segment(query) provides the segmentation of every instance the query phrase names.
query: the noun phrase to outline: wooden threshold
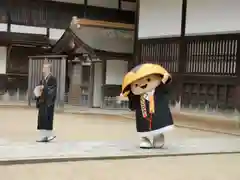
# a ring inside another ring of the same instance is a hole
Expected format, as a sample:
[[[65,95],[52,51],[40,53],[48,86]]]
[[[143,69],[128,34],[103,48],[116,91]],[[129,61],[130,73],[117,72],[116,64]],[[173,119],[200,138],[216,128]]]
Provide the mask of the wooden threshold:
[[[114,22],[102,21],[97,20],[83,19],[77,19],[79,18],[75,19],[73,17],[74,24],[76,24],[88,26],[93,26],[106,28],[121,29],[130,30],[134,30],[134,25],[132,24],[118,23]]]

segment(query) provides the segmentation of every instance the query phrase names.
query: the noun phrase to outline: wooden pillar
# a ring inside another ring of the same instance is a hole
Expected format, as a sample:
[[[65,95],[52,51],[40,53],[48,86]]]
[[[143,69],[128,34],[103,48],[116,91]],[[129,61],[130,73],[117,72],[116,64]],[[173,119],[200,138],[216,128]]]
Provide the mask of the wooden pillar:
[[[82,67],[80,63],[76,63],[76,64],[72,66],[72,70],[70,78],[70,87],[68,96],[68,100],[69,104],[78,105],[80,104],[80,102],[78,98],[80,96],[81,98],[81,94],[80,91],[81,93],[82,75]]]
[[[118,0],[118,10],[121,11],[121,0]]]
[[[11,1],[7,1],[7,32],[10,32],[11,24],[12,23],[11,16]]]
[[[59,108],[62,108],[63,111],[65,100],[65,90],[66,80],[65,82],[66,78],[66,64],[67,62],[66,57],[61,57],[60,61],[59,59],[60,63],[60,65],[59,63],[61,69],[60,70],[60,74],[61,84],[59,84],[60,89],[59,92],[60,93],[59,98]]]
[[[105,97],[104,87],[106,83],[106,68],[107,70],[106,63],[106,59],[102,59],[102,69],[103,67],[102,74],[102,85],[101,86],[102,90],[101,97],[102,101],[101,108],[104,108],[104,95]]]
[[[47,33],[46,35],[49,39],[50,37],[50,29],[51,28],[47,27]]]
[[[29,58],[29,68],[28,72],[29,70],[28,77],[28,106],[31,106],[32,96],[32,88],[31,90],[32,84],[32,78],[30,74],[30,71],[31,73],[33,69],[32,68],[33,64],[32,66],[32,60],[33,62],[32,58]]]
[[[186,67],[186,47],[185,36],[186,22],[186,18],[187,4],[187,0],[182,0],[182,7],[181,24],[181,32],[180,49],[178,68],[178,72],[180,73],[181,76],[185,71]]]
[[[135,24],[134,35],[134,49],[133,58],[133,62],[130,61],[129,64],[130,62],[130,66],[129,68],[131,69],[130,67],[133,67],[140,63],[141,49],[138,39],[139,25],[139,18],[140,4],[140,0],[136,0],[136,6],[135,17],[135,21],[134,26]]]
[[[186,20],[187,2],[187,0],[182,0],[182,6],[181,23],[181,33],[180,42],[179,47],[180,45],[179,52],[180,50],[179,55],[178,70],[178,74],[176,78],[175,76],[175,80],[177,85],[176,99],[179,103],[182,95],[184,80],[184,75],[186,68],[186,53],[187,49],[185,38]]]
[[[187,9],[187,0],[182,0],[182,7],[181,22],[181,37],[184,37],[185,36],[186,24]]]
[[[235,107],[238,113],[239,119],[239,124],[240,122],[240,99],[239,101],[240,95],[240,35],[238,36],[237,45],[237,51],[236,66],[236,80],[235,85],[236,83],[235,94],[236,95],[235,102]]]
[[[90,80],[89,84],[88,99],[88,107],[91,108],[93,107],[93,99],[94,85],[94,64],[95,63],[91,62],[90,69]],[[92,62],[92,59],[91,60]]]
[[[88,12],[87,14],[88,8],[88,0],[84,0],[84,18],[87,18],[87,16]]]

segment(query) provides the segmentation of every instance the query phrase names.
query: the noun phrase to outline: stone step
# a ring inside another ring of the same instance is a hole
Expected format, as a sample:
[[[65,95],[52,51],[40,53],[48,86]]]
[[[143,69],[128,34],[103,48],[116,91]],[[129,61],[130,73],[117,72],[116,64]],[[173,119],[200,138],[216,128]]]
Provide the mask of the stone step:
[[[123,141],[119,142],[91,141],[69,142],[57,142],[57,141],[45,144],[46,143],[30,143],[26,142],[10,143],[0,147],[0,165],[15,164],[37,163],[56,162],[76,161],[93,160],[120,159],[139,158],[143,158],[167,156],[178,156],[195,155],[229,153],[240,153],[240,138],[228,136],[220,138],[201,138],[185,139],[181,141],[171,142],[166,142],[164,149],[140,149],[136,143],[136,142]]]

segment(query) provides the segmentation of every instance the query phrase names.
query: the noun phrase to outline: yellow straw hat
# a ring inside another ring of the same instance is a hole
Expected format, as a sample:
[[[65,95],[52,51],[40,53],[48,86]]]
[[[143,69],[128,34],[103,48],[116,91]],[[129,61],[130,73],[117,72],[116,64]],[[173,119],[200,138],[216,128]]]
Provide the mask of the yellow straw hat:
[[[167,71],[166,69],[161,66],[157,64],[153,64],[147,63],[146,64],[142,64],[137,66],[127,73],[124,77],[122,85],[122,92],[123,96],[127,96],[128,95],[130,91],[129,86],[134,82],[149,75],[156,74],[161,76],[161,78],[167,77],[168,79],[167,83],[170,83],[171,81],[171,76]]]

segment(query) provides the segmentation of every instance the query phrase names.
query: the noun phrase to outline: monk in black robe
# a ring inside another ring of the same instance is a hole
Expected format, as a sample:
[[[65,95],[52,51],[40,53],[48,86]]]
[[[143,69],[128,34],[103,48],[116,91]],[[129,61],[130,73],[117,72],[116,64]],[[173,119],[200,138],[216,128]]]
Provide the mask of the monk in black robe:
[[[56,78],[52,75],[50,71],[51,65],[49,64],[44,64],[43,67],[43,71],[44,77],[39,86],[35,87],[38,88],[40,92],[39,94],[35,93],[36,99],[36,105],[38,109],[38,121],[37,128],[40,132],[40,139],[36,141],[39,142],[47,142],[51,141],[57,137],[52,134],[53,128],[54,110],[55,102],[56,98],[57,86]]]

